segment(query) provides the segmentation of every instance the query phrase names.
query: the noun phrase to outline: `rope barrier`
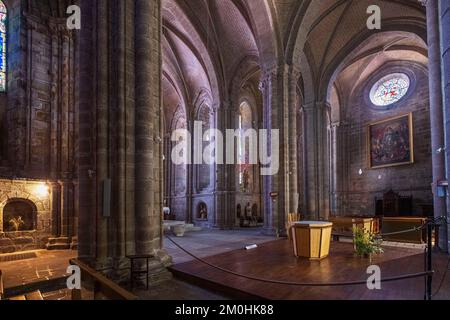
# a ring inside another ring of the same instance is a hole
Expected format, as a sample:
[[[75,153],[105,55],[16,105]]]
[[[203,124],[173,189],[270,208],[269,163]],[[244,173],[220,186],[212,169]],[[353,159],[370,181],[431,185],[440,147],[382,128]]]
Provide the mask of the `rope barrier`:
[[[450,267],[450,257],[449,257],[446,268],[442,277],[439,285],[437,289],[433,295],[432,296],[433,298],[438,295],[441,290],[445,280],[447,277],[448,272]]]
[[[424,230],[430,223],[435,225],[442,224],[448,225],[447,218],[445,217],[438,217],[429,220],[423,224],[419,227],[413,228],[411,229],[394,232],[381,234],[375,235],[378,237],[382,237],[402,234],[415,232]]]
[[[275,284],[295,286],[304,287],[330,287],[345,286],[366,285],[368,280],[363,280],[344,282],[313,283],[303,283],[287,281],[274,280],[245,275],[231,270],[226,269],[208,262],[202,258],[198,257],[185,249],[171,238],[167,235],[164,236],[181,250],[190,256],[202,263],[210,267],[223,272],[239,277],[260,282]],[[423,277],[433,275],[434,271],[427,272],[423,272],[393,277],[385,278],[379,281],[383,283]]]
[[[389,236],[402,234],[415,232],[420,231],[422,231],[427,225],[427,223],[426,223],[418,227],[411,229],[400,231],[388,233],[381,234],[375,235],[378,237],[384,237]]]

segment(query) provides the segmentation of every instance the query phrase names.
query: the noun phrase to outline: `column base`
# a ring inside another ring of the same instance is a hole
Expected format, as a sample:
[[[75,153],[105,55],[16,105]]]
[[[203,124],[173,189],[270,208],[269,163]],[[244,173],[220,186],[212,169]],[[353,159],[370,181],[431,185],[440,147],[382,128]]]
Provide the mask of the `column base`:
[[[153,287],[170,280],[174,277],[171,272],[166,269],[172,265],[172,259],[165,250],[155,250],[154,255],[155,257],[149,261],[149,276],[148,278],[150,287]],[[146,288],[146,277],[143,273],[143,275],[134,280],[134,287],[144,289]],[[130,280],[129,273],[128,274],[127,282],[129,283]],[[142,265],[140,268],[145,269],[145,265]]]
[[[268,227],[264,227],[262,231],[262,233],[263,235],[276,237],[278,238],[287,236],[286,230],[279,230],[275,228]]]
[[[70,249],[73,250],[77,250],[78,248],[78,238],[76,237],[72,237],[72,240],[70,245]]]

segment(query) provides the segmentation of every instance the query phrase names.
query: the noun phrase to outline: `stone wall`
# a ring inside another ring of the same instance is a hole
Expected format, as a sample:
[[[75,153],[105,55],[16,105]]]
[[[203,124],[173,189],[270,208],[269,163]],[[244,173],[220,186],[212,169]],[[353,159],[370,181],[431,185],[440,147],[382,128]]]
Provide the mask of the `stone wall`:
[[[74,76],[75,52],[73,34],[67,29],[64,18],[49,15],[49,10],[39,6],[46,4],[34,2],[28,7],[24,1],[11,0],[6,2],[8,7],[8,80],[7,92],[0,95],[0,178],[13,179],[19,182],[26,180],[54,181],[51,185],[51,221],[47,223],[52,237],[64,238],[67,243],[76,234],[74,228],[76,217],[74,201],[74,179],[76,179],[76,159],[75,154],[77,139],[75,132]],[[0,194],[4,187],[0,186]]]
[[[336,190],[337,200],[333,212],[340,215],[375,215],[375,197],[382,198],[384,193],[391,189],[403,196],[413,196],[414,206],[412,215],[422,215],[422,210],[420,204],[432,204],[431,182],[432,178],[430,118],[429,107],[428,82],[426,67],[420,65],[406,62],[390,63],[386,68],[380,70],[358,87],[345,110],[345,119],[340,129],[345,131],[344,138],[348,140],[348,150],[342,150],[337,159],[338,168],[346,167],[347,175],[340,177],[340,189]],[[387,119],[412,112],[414,133],[414,164],[376,169],[369,168],[368,153],[368,128],[369,124]],[[369,92],[375,81],[387,74],[404,71],[412,80],[409,94],[391,109],[386,111],[378,111],[370,107]]]

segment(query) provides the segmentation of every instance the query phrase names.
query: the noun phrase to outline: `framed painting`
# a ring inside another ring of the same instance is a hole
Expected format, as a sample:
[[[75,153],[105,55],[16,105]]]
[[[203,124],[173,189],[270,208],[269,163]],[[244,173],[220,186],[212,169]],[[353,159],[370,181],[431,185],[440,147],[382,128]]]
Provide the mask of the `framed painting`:
[[[368,127],[368,153],[369,167],[372,169],[411,164],[414,163],[413,123],[412,113],[407,114],[370,124]]]

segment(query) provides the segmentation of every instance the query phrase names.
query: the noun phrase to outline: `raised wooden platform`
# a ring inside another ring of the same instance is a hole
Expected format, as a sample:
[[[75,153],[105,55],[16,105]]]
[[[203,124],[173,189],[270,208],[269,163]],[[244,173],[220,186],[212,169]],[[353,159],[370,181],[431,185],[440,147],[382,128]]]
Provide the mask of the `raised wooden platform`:
[[[249,251],[241,250],[234,251],[207,258],[206,261],[230,270],[255,277],[275,280],[312,283],[323,282],[334,282],[364,280],[369,276],[365,273],[370,264],[368,260],[354,257],[352,244],[332,242],[330,257],[321,261],[312,261],[294,258],[292,246],[288,240],[278,240],[260,245],[258,249]],[[422,300],[424,293],[424,278],[411,279],[382,284],[382,290],[370,291],[365,285],[344,287],[301,287],[289,285],[272,284],[246,279],[220,271],[197,261],[193,261],[173,266],[170,270],[179,278],[220,292],[224,292],[237,298],[250,299],[293,300],[325,300],[329,299],[350,300],[368,300],[375,299],[394,300],[405,299]],[[373,259],[372,264],[380,266],[383,278],[422,272],[424,268],[424,258],[422,250],[402,248],[385,248],[385,253]],[[436,291],[442,278],[443,272],[447,266],[448,256],[441,254],[435,254],[434,260],[436,272],[433,291]],[[450,299],[450,283],[448,274],[439,293],[435,298],[440,299]]]

